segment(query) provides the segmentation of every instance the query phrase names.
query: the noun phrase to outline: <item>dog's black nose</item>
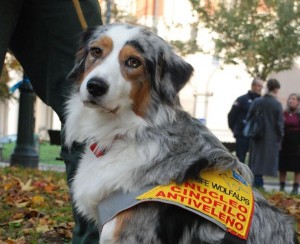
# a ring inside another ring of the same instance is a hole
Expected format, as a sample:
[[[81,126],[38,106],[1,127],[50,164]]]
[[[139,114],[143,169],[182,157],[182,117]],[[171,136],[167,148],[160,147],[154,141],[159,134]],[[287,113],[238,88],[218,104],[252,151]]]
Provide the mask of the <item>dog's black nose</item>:
[[[101,96],[107,93],[109,87],[105,81],[103,79],[99,78],[91,78],[87,83],[87,89],[90,94],[94,96]]]

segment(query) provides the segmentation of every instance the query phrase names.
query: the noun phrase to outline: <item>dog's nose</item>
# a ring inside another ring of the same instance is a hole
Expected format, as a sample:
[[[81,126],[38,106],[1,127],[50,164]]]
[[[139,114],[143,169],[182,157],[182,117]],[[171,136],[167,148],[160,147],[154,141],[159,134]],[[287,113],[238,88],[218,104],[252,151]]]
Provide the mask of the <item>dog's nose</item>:
[[[101,96],[107,93],[109,87],[105,81],[103,79],[99,78],[92,78],[94,79],[90,79],[87,83],[87,89],[90,94],[94,96]]]

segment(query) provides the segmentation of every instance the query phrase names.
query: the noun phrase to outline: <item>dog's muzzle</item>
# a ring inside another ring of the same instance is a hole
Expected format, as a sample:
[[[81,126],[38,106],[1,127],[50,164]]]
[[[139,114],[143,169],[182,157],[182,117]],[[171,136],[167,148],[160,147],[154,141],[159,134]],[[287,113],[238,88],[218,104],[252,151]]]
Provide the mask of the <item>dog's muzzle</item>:
[[[100,78],[91,78],[87,83],[87,90],[90,95],[94,97],[99,97],[105,95],[107,92],[109,87],[105,80],[104,80]]]

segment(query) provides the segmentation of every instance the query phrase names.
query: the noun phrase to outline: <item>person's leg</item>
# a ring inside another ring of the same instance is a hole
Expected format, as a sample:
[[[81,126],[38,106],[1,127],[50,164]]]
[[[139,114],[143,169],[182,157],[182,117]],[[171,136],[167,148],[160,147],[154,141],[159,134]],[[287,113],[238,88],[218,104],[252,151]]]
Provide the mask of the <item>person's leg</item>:
[[[249,139],[247,138],[242,136],[238,136],[237,138],[236,136],[236,155],[240,162],[245,163],[245,161],[246,155],[249,149]]]
[[[81,26],[73,4],[71,0],[66,1],[56,0],[26,0],[23,7],[19,22],[10,43],[10,47],[18,60],[22,65],[32,84],[36,93],[47,105],[51,106],[62,120],[63,106],[65,100],[68,93],[68,87],[70,84],[66,81],[66,77],[73,67],[80,37],[83,30]],[[81,6],[85,17],[89,26],[94,26],[102,24],[99,7],[97,0],[86,0],[81,2]]]
[[[99,243],[99,235],[98,228],[93,223],[89,222],[83,217],[77,213],[74,205],[72,209],[73,211],[73,216],[75,224],[74,228],[73,233],[72,243],[79,244],[83,243],[88,244]],[[67,146],[62,146],[62,150],[61,153],[66,165],[66,173],[69,186],[70,187],[72,179],[76,171],[76,167],[78,163],[78,160],[83,149],[83,145],[74,143],[70,150]],[[62,130],[62,138],[64,138],[64,134]]]
[[[287,172],[285,171],[280,171],[279,174],[280,191],[284,191],[285,186],[286,176]]]
[[[263,176],[261,175],[254,175],[254,180],[253,187],[260,189],[262,189],[264,185]]]
[[[73,67],[77,47],[82,29],[72,1],[50,0],[43,1],[37,0],[26,0],[26,4],[23,8],[19,23],[10,44],[10,47],[22,65],[30,80],[37,94],[44,102],[52,107],[58,115],[64,125],[64,103],[68,94],[69,86],[66,77]],[[73,243],[98,243],[99,237],[97,228],[94,224],[88,223],[73,208],[75,224],[73,235]],[[75,145],[69,151],[63,144],[62,149],[62,153],[66,166],[66,171],[69,185],[76,170],[82,149],[81,145]],[[97,0],[83,0],[81,5],[84,15],[89,26],[94,26],[102,24],[101,19],[99,6]],[[62,141],[65,137],[62,133]]]
[[[294,183],[298,183],[299,185],[300,181],[300,172],[295,172],[294,177]]]
[[[294,180],[292,192],[290,193],[294,194],[298,194],[298,190],[300,181],[300,172],[295,172],[294,176]]]

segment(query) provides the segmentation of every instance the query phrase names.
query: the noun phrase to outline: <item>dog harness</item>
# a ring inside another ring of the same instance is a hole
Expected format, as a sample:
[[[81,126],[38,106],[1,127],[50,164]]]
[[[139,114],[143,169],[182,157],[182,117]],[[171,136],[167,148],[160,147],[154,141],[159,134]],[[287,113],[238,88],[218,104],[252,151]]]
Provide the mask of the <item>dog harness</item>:
[[[223,172],[209,171],[201,172],[198,178],[194,180],[190,180],[178,186],[175,182],[162,186],[149,186],[135,192],[126,193],[119,191],[113,193],[105,199],[98,204],[99,232],[101,233],[103,225],[115,217],[119,213],[136,205],[145,202],[153,201],[176,205],[194,213],[214,223],[226,231],[222,244],[245,244],[248,236],[252,220],[254,205],[252,189],[249,183],[235,170],[230,170]]]

